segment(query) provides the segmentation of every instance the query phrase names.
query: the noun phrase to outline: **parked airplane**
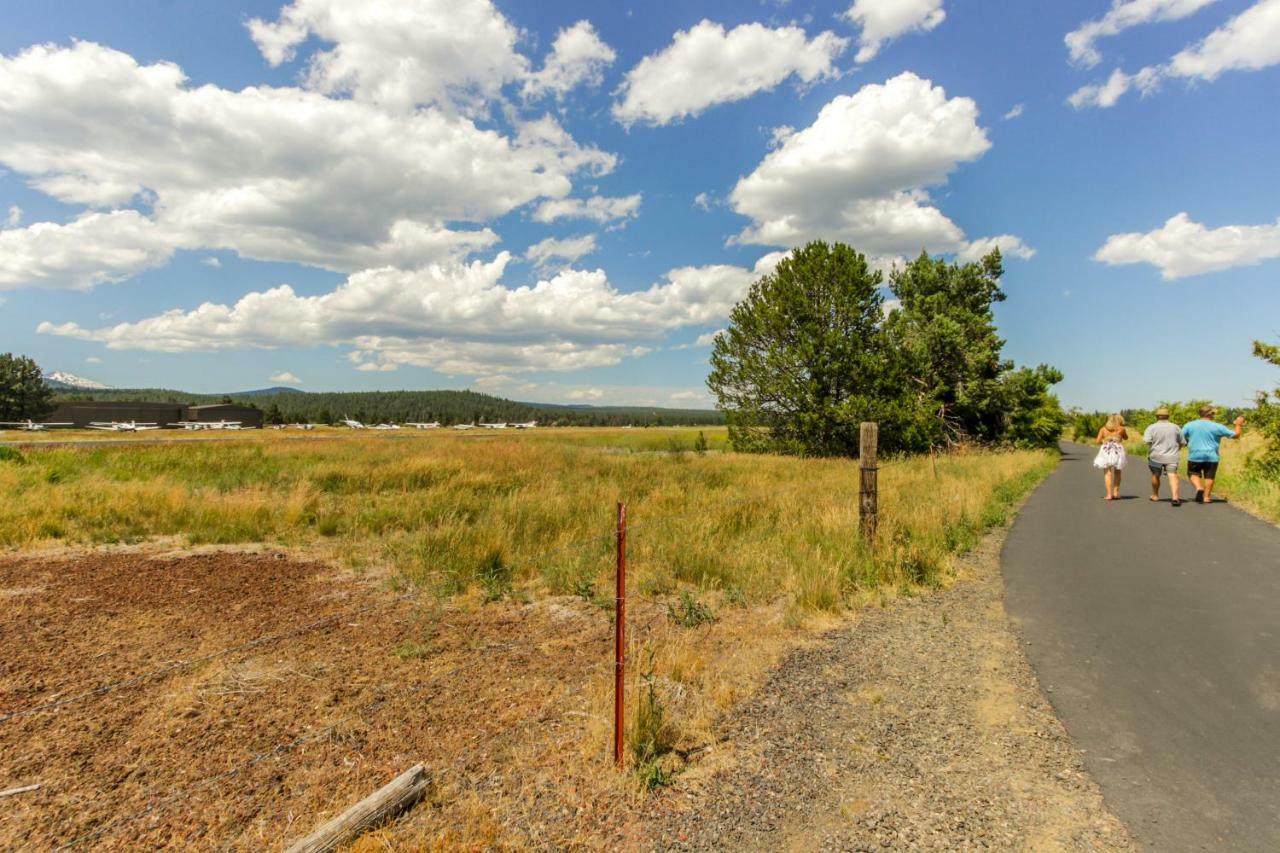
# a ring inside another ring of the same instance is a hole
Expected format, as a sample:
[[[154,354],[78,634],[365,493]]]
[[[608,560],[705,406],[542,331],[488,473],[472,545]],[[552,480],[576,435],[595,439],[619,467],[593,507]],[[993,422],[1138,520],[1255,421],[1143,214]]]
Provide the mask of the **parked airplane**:
[[[439,422],[418,423],[410,422],[404,425],[421,430],[437,429],[441,426]]]
[[[475,428],[475,424],[458,424],[454,425],[453,429],[458,430],[469,430]]]
[[[167,425],[170,427],[179,427],[183,429],[192,431],[211,430],[238,430],[242,429],[242,422],[237,421],[233,422],[224,420],[218,421],[181,421]]]
[[[523,423],[516,423],[510,425],[518,430],[523,429],[531,429],[537,427],[537,420]]]
[[[397,424],[385,423],[381,423],[372,427],[372,429],[379,430],[397,430],[401,429],[401,426]]]
[[[0,428],[12,428],[27,431],[43,431],[51,427],[74,427],[75,423],[65,423],[61,422],[53,423],[48,423],[34,422],[29,419],[22,422],[0,422]]]
[[[151,422],[138,422],[134,421],[124,422],[116,422],[93,422],[88,425],[89,428],[100,430],[122,432],[128,432],[147,431],[160,429],[158,424]]]
[[[296,423],[291,425],[293,428],[308,431],[315,429],[315,424],[305,423]]]
[[[355,429],[367,429],[366,425],[359,421],[345,417],[339,422],[350,428]]]
[[[500,423],[485,423],[481,422],[478,426],[488,429],[507,429],[508,424],[504,422]]]

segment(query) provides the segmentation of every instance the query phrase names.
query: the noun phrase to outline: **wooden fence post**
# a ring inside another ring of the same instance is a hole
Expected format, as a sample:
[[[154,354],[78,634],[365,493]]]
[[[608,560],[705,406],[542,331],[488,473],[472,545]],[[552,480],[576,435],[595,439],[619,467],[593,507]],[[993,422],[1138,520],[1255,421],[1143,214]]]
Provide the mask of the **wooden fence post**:
[[[616,552],[615,643],[615,704],[613,757],[616,765],[622,766],[624,757],[624,709],[625,687],[626,561],[626,504],[618,501],[617,508]]]
[[[874,547],[878,521],[878,472],[877,459],[878,437],[878,424],[873,422],[862,422],[860,428],[859,455],[860,473],[859,510],[860,534],[869,547]]]

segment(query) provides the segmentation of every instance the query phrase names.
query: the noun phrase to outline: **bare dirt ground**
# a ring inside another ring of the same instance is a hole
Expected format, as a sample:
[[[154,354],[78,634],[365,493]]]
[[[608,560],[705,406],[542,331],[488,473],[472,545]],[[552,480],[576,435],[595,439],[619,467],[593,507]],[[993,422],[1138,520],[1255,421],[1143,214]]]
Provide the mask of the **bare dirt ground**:
[[[724,723],[718,749],[647,806],[645,816],[626,830],[625,846],[647,849],[787,850],[958,849],[1103,850],[1131,847],[1126,829],[1104,804],[1096,784],[1086,775],[1081,757],[1047,702],[1005,618],[998,560],[1001,535],[993,535],[963,562],[960,580],[946,591],[867,610],[817,643],[791,654],[758,692]]]
[[[162,560],[124,552],[54,559],[0,558],[0,789],[39,783],[39,790],[5,798],[0,814],[0,849],[47,849],[73,842],[80,848],[270,849],[302,834],[421,760],[437,780],[431,796],[408,817],[378,835],[387,843],[420,847],[567,846],[598,844],[609,830],[606,814],[625,814],[635,786],[607,768],[594,704],[611,677],[608,615],[582,602],[419,604],[316,563],[298,562],[271,554],[217,553]],[[271,641],[96,695],[76,699],[85,690],[267,636],[286,633],[335,615],[322,628]],[[25,710],[68,699],[67,704],[24,715]]]

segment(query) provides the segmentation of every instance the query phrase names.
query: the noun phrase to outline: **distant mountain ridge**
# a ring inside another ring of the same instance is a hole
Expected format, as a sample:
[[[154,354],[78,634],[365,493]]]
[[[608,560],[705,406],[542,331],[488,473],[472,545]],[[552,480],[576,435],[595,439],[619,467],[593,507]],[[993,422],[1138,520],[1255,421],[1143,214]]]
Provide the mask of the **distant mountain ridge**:
[[[134,401],[191,405],[221,402],[228,398],[233,402],[262,409],[269,422],[335,423],[346,416],[366,423],[436,421],[446,425],[485,422],[523,422],[535,420],[544,425],[612,426],[635,425],[723,425],[723,412],[701,409],[670,409],[653,406],[567,406],[519,402],[466,390],[311,392],[282,387],[229,394],[199,394],[171,389],[99,389],[62,387],[55,396],[61,401]]]
[[[111,386],[64,371],[50,371],[42,374],[46,384],[57,390],[112,390]]]

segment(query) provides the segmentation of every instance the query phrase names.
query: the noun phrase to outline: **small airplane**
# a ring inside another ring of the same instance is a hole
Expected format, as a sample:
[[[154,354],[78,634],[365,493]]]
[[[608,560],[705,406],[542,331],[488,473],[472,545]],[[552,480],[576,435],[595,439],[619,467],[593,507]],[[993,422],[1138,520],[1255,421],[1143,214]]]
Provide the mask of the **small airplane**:
[[[305,423],[296,423],[291,425],[293,428],[308,431],[315,429],[315,424]]]
[[[475,424],[457,424],[453,426],[453,429],[458,430],[469,430],[475,428]]]
[[[345,417],[339,422],[352,429],[367,429],[366,425],[359,421],[348,418],[350,417]]]
[[[226,421],[225,419],[220,421],[181,421],[167,425],[173,427],[179,427],[183,429],[192,431],[211,430],[238,430],[242,429],[242,422],[236,421]]]
[[[0,428],[12,428],[27,431],[43,431],[51,427],[74,427],[75,423],[63,422],[50,423],[34,422],[29,419],[22,422],[0,422]]]
[[[497,423],[485,423],[481,422],[478,426],[488,429],[506,429],[509,425],[505,422]]]
[[[537,420],[523,423],[514,423],[509,425],[518,430],[529,429],[534,429],[537,425]]]
[[[372,429],[379,430],[397,430],[401,429],[401,426],[397,424],[385,423],[381,423],[372,427]]]
[[[406,426],[421,430],[437,429],[441,426],[439,422],[418,423],[412,422],[404,424]]]
[[[99,430],[121,432],[130,432],[147,431],[160,429],[159,424],[152,422],[138,422],[134,421],[122,422],[91,422],[87,428]]]

